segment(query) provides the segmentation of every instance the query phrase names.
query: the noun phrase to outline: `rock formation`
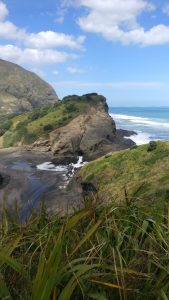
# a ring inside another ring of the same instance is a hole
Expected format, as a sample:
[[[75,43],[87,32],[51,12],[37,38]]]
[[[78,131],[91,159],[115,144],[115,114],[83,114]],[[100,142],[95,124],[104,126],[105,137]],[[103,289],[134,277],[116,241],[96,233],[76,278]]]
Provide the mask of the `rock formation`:
[[[90,102],[89,109],[84,113],[77,116],[66,125],[62,127],[56,129],[50,133],[48,139],[44,139],[42,138],[36,141],[31,148],[38,151],[52,151],[55,157],[54,159],[55,163],[66,162],[72,161],[72,160],[77,158],[78,155],[83,155],[86,160],[91,160],[101,156],[109,152],[127,148],[133,144],[132,140],[124,139],[125,133],[119,133],[116,129],[115,123],[113,119],[109,116],[108,112],[108,108],[105,97],[94,94],[89,94],[88,97]]]
[[[17,65],[0,59],[0,114],[13,113],[18,113],[31,110],[33,108],[44,106],[48,104],[54,103],[58,101],[58,97],[52,87],[47,83],[35,74],[29,71],[28,71]]]

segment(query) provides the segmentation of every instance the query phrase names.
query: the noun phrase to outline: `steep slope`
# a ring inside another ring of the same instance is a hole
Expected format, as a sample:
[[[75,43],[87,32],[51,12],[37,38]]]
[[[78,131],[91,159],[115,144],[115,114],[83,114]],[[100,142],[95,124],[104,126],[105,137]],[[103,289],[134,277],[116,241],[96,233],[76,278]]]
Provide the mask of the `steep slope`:
[[[0,59],[0,114],[13,113],[20,113],[25,111],[29,111],[33,108],[40,107],[45,105],[54,103],[58,101],[58,97],[52,87],[47,83],[35,74],[31,72],[26,70],[19,66],[10,62]]]
[[[101,158],[90,163],[81,169],[79,176],[82,182],[82,186],[93,189],[93,191],[97,191],[103,201],[114,201],[117,203],[122,203],[125,201],[132,202],[136,201],[140,203],[145,202],[148,204],[146,209],[150,210],[154,207],[158,208],[159,210],[164,208],[165,204],[169,201],[169,142],[157,142],[157,146],[151,149],[149,145],[145,145],[118,152],[119,153],[111,153]]]
[[[116,130],[115,123],[108,113],[108,106],[104,97],[93,93],[81,96],[81,97],[75,95],[66,97],[59,103],[45,108],[37,109],[30,113],[25,113],[10,120],[11,125],[3,135],[1,138],[1,143],[2,147],[30,145],[29,149],[45,152],[51,151],[56,157],[56,162],[67,161],[77,158],[80,153],[88,160],[93,159],[111,151],[127,148],[132,145],[131,141],[123,138]]]

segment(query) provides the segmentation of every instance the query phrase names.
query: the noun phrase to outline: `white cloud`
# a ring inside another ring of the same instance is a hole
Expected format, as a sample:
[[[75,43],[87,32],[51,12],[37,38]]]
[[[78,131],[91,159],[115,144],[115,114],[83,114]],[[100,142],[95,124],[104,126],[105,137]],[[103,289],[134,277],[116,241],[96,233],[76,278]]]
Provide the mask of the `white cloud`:
[[[0,2],[0,21],[3,21],[6,17],[8,14],[8,10],[6,6],[7,5],[2,2]]]
[[[148,29],[146,29],[140,24],[139,19],[141,15],[145,13],[149,13],[154,10],[155,10],[155,6],[148,0],[96,0],[72,0],[71,3],[73,5],[77,5],[81,6],[85,8],[85,15],[78,18],[78,23],[81,28],[85,31],[91,32],[95,33],[100,34],[106,39],[113,42],[120,42],[124,44],[138,44],[142,46],[160,45],[169,43],[169,26],[162,24],[158,24]],[[70,5],[70,1],[66,5]]]
[[[8,21],[3,21],[5,22],[0,22],[0,38],[7,40],[20,40],[20,41],[24,40],[27,36],[26,31],[24,29],[20,29],[12,23]]]
[[[8,21],[2,21],[4,22],[0,22],[0,38],[2,38],[6,40],[10,40],[21,41],[27,46],[31,48],[45,49],[53,48],[66,47],[70,49],[77,50],[82,50],[84,49],[83,44],[85,40],[85,36],[74,37],[74,36],[56,32],[52,31],[44,31],[36,33],[28,33],[25,29],[19,28],[12,23]]]
[[[163,8],[163,13],[169,16],[169,4],[166,4]]]
[[[67,67],[66,69],[69,73],[76,74],[85,73],[86,71],[86,69],[75,67]]]
[[[59,73],[59,71],[58,70],[54,70],[52,73],[57,76]]]
[[[55,22],[57,22],[61,24],[64,22],[65,16],[67,12],[67,4],[66,6],[64,0],[59,0],[59,4],[58,4],[56,13]]]
[[[0,48],[1,58],[7,60],[18,63],[19,64],[28,64],[32,66],[43,66],[52,64],[61,63],[65,62],[68,58],[75,59],[77,56],[74,54],[68,54],[64,52],[60,52],[55,50],[49,49],[43,49],[45,50],[37,49],[32,49],[28,48],[22,49],[16,46],[12,45],[0,45]]]
[[[76,38],[75,37],[71,35],[67,35],[63,33],[59,33],[51,31],[41,31],[43,32],[27,34],[27,37],[25,38],[25,42],[28,46],[41,49],[50,48],[56,48],[65,46],[71,49],[78,49],[82,50],[83,48],[83,46],[82,45],[85,39],[85,37],[84,36],[80,36]]]
[[[85,40],[85,36],[80,36],[76,37],[72,35],[65,34],[52,31],[43,31],[36,33],[31,33],[27,32],[24,28],[20,28],[11,22],[6,19],[8,14],[8,10],[5,4],[0,0],[0,38],[8,41],[8,45],[0,45],[0,57],[20,64],[25,64],[29,65],[33,67],[41,66],[50,64],[61,63],[70,58],[74,59],[78,56],[73,53],[67,53],[62,50],[59,51],[56,49],[65,47],[71,50],[84,50],[83,44]]]
[[[85,40],[85,36],[74,37],[74,36],[56,32],[52,31],[43,31],[36,33],[28,33],[25,29],[19,28],[9,21],[5,21],[4,19],[6,15],[0,12],[0,18],[2,16],[2,21],[0,21],[0,38],[2,38],[8,40],[18,40],[22,41],[25,45],[31,48],[45,49],[62,47],[66,47],[70,49],[75,49],[82,50],[83,48],[83,44]],[[2,4],[4,3],[0,3],[0,5]]]

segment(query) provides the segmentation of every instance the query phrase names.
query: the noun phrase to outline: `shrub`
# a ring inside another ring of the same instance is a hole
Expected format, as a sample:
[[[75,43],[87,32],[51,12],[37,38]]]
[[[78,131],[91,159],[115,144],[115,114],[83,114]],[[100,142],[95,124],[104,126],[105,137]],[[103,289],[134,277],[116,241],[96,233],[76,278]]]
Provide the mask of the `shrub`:
[[[53,125],[49,124],[45,124],[47,125],[44,125],[43,130],[45,131],[49,131],[53,129]]]
[[[77,108],[76,104],[72,103],[68,103],[68,101],[65,105],[65,112],[67,113],[71,113],[79,111],[78,106]]]
[[[3,136],[5,134],[5,130],[4,129],[0,129],[0,136]]]
[[[65,121],[69,120],[68,119],[67,115],[66,117],[65,115],[62,120]]]
[[[31,144],[38,138],[36,134],[34,133],[28,133],[30,134],[26,134],[24,138],[24,143],[27,144]]]
[[[28,117],[30,121],[32,121],[37,120],[40,116],[40,111],[37,111],[37,110],[33,112],[28,116],[30,117]]]
[[[22,122],[19,122],[16,126],[16,131],[22,131],[22,129],[25,130],[22,128],[26,127],[26,126],[28,123],[28,121],[26,120]]]
[[[136,145],[132,145],[130,148],[130,150],[133,150],[138,148],[139,147],[135,144]]]
[[[5,132],[10,129],[11,125],[12,125],[12,121],[7,119],[5,119],[7,118],[3,116],[2,118],[0,115],[1,120],[0,121],[0,136],[4,135]]]

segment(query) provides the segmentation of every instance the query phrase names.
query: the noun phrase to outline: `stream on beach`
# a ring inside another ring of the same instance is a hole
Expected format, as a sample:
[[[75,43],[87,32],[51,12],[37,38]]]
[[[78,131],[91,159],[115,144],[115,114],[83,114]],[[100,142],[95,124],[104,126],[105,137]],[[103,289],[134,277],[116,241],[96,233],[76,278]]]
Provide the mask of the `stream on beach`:
[[[38,209],[43,200],[48,212],[57,212],[61,214],[81,207],[82,199],[80,186],[73,180],[73,176],[76,170],[85,164],[83,161],[83,157],[79,157],[77,164],[61,165],[54,165],[51,161],[50,155],[46,154],[36,153],[21,150],[11,151],[0,151],[0,173],[7,175],[10,179],[7,185],[0,189],[0,211],[5,206],[8,210],[13,211],[17,201],[18,210],[22,220],[27,218],[32,208]]]

